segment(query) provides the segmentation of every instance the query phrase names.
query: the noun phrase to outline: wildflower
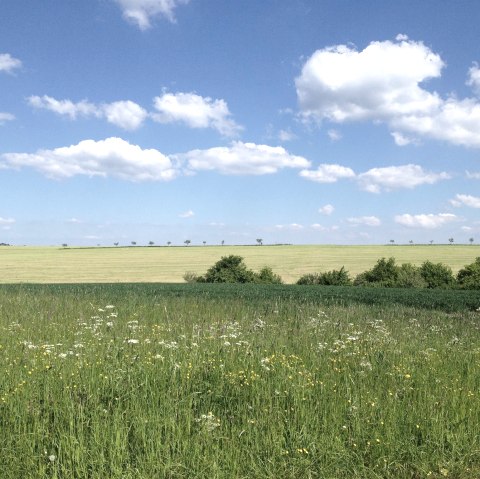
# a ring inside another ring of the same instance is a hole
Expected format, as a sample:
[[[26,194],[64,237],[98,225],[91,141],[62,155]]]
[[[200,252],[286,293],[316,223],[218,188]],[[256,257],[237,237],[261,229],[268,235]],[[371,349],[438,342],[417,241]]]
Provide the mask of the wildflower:
[[[127,342],[129,344],[138,344],[139,342],[139,340],[137,339],[128,339]]]
[[[57,458],[56,455],[52,454],[48,456],[48,458],[50,462],[54,462]]]
[[[210,411],[208,414],[203,414],[198,418],[195,419],[195,421],[203,426],[206,430],[210,432],[214,430],[219,427],[220,427],[220,419],[218,418]]]

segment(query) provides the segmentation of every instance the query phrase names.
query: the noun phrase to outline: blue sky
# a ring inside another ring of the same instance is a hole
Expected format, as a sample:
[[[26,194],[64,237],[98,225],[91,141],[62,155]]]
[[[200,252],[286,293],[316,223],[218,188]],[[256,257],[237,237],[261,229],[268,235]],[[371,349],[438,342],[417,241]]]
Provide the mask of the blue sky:
[[[0,8],[0,242],[31,245],[106,245],[131,243],[182,244],[188,238],[195,244],[250,244],[262,237],[264,243],[351,244],[417,243],[480,240],[480,3],[473,0],[374,1],[318,0],[85,0],[76,3],[60,0],[4,0]]]

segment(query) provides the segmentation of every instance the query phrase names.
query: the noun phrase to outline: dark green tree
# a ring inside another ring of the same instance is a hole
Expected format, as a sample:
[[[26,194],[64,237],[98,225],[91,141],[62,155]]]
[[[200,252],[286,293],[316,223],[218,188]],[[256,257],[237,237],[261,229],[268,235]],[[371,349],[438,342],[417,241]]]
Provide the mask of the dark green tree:
[[[457,281],[459,285],[462,289],[480,289],[480,257],[477,257],[474,263],[467,265],[463,268],[458,271],[457,275]]]
[[[433,263],[429,261],[425,261],[420,267],[420,272],[427,285],[427,288],[449,288],[453,287],[455,283],[455,279],[452,271],[450,267],[441,263]]]
[[[388,287],[395,287],[399,274],[399,268],[395,263],[395,258],[391,257],[388,260],[384,258],[379,259],[373,268],[357,276],[354,282],[355,285],[377,286]]]

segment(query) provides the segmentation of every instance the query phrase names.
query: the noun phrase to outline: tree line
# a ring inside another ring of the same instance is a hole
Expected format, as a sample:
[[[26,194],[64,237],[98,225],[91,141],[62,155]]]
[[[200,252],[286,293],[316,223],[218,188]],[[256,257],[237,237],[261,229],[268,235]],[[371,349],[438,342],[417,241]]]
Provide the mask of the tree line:
[[[462,289],[480,289],[480,256],[471,264],[465,266],[455,275],[448,265],[426,261],[419,266],[409,263],[397,264],[394,257],[379,259],[371,269],[363,272],[354,277],[350,276],[348,272],[343,266],[337,270],[306,274],[299,278],[296,284],[301,285],[353,286],[395,288]],[[203,276],[192,272],[185,273],[184,280],[190,283],[244,283],[267,284],[283,284],[282,278],[269,267],[264,267],[258,272],[248,269],[241,256],[232,255],[223,257],[211,267],[207,271]]]

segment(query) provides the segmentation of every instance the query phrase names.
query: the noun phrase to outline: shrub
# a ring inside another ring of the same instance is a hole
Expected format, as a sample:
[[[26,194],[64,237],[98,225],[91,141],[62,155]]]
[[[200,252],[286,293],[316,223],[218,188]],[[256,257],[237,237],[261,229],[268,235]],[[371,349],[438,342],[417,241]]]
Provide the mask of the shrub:
[[[427,284],[425,280],[421,274],[420,268],[409,263],[406,263],[401,265],[398,271],[398,276],[394,287],[405,288],[426,288]]]
[[[381,258],[372,269],[362,273],[355,278],[354,285],[358,285],[391,287],[395,287],[399,274],[399,268],[395,263],[395,259],[391,256],[388,260]]]
[[[184,277],[185,281],[201,283],[247,283],[270,284],[281,284],[282,280],[280,276],[275,274],[270,267],[264,267],[258,274],[247,268],[241,256],[231,255],[222,258],[214,265],[208,269],[204,276],[197,276],[191,273],[185,273]]]
[[[281,277],[273,272],[273,270],[269,267],[266,266],[261,269],[259,273],[256,274],[255,282],[259,284],[283,284],[283,281]]]
[[[427,284],[427,288],[452,288],[455,284],[455,279],[452,271],[450,267],[445,265],[441,263],[434,263],[427,261],[421,265],[420,270],[421,275]]]
[[[340,270],[333,270],[322,273],[307,274],[301,277],[297,282],[297,284],[302,285],[326,285],[343,286],[347,286],[353,284],[347,272],[343,266],[342,266]]]
[[[316,285],[320,284],[320,274],[316,273],[312,273],[310,274],[306,274],[301,277],[297,282],[296,284],[301,285]]]
[[[241,256],[233,255],[223,257],[214,265],[208,269],[204,277],[205,282],[210,283],[250,283],[255,282],[255,275],[253,271],[247,269],[246,265],[245,265]]]
[[[480,257],[477,257],[474,263],[467,265],[458,272],[457,277],[457,281],[460,287],[464,289],[480,289]]]
[[[189,271],[187,271],[183,276],[184,281],[188,283],[190,283],[203,282],[199,280],[201,278],[196,273]]]

